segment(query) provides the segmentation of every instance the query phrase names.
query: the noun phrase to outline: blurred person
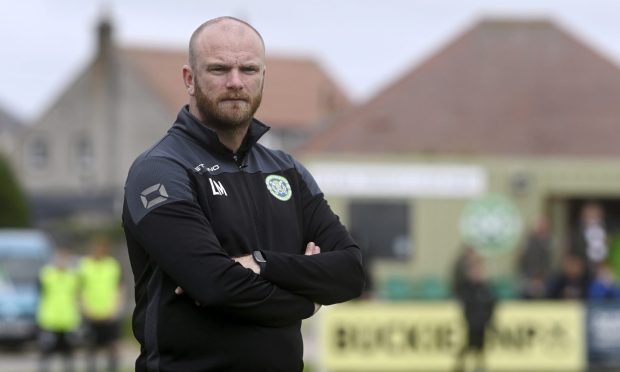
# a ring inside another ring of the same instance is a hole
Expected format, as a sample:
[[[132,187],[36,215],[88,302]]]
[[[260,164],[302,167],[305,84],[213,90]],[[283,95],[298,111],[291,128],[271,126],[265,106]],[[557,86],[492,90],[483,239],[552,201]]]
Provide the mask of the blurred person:
[[[130,169],[126,184],[123,222],[135,283],[134,334],[142,346],[135,371],[242,371],[299,372],[303,371],[301,321],[313,315],[322,305],[342,302],[358,297],[363,290],[364,280],[360,249],[328,205],[310,173],[289,154],[269,149],[256,142],[269,128],[252,117],[260,104],[265,73],[265,51],[262,37],[252,26],[236,18],[222,17],[203,23],[190,37],[188,65],[183,67],[183,77],[189,97],[189,105],[182,108],[175,123],[162,140],[138,157]]]
[[[75,347],[75,335],[80,325],[80,316],[78,296],[79,284],[78,274],[73,264],[72,256],[66,248],[60,247],[56,249],[53,261],[42,268],[39,275],[40,295],[37,317],[37,322],[40,329],[38,340],[41,353],[39,368],[40,372],[50,371],[51,357],[56,353],[61,353],[65,371],[70,372],[74,370],[73,356]]]
[[[567,254],[562,260],[560,271],[552,276],[548,290],[548,297],[554,299],[573,299],[577,300],[586,298],[589,284],[589,276],[584,263],[582,259],[572,254]]]
[[[576,236],[573,237],[573,243],[571,247],[570,253],[579,258],[586,264],[585,269],[592,275],[596,265],[606,260],[609,253],[607,233],[605,223],[604,211],[601,205],[593,202],[583,205],[580,215],[580,222],[579,226],[576,230]]]
[[[87,334],[87,362],[88,370],[92,372],[96,371],[96,355],[98,350],[103,349],[107,356],[107,370],[111,372],[117,371],[118,361],[118,341],[120,337],[121,319],[123,302],[122,275],[120,264],[110,253],[110,243],[106,237],[96,236],[90,243],[90,254],[81,260],[79,268],[81,292],[80,296],[83,318],[85,322]]]
[[[548,289],[549,281],[548,277],[551,277],[551,275],[543,275],[540,273],[535,273],[530,276],[526,278],[522,279],[521,283],[520,294],[521,298],[528,300],[540,300],[544,299],[548,297]]]
[[[490,285],[481,259],[475,259],[470,261],[464,267],[465,280],[458,293],[458,300],[460,301],[464,317],[467,327],[467,340],[463,347],[457,356],[457,371],[464,371],[467,356],[473,353],[475,358],[475,371],[484,371],[485,358],[484,354],[486,334],[491,324],[497,300],[497,298]]]
[[[552,241],[550,233],[549,224],[546,218],[540,218],[532,228],[527,237],[525,246],[518,257],[518,268],[521,284],[521,297],[527,299],[541,299],[546,297],[546,288],[552,269],[551,247]]]
[[[596,274],[588,286],[587,299],[590,300],[620,300],[620,286],[616,279],[614,272],[608,264],[604,263],[598,265]]]
[[[469,274],[470,268],[473,265],[478,264],[481,259],[479,255],[471,245],[462,245],[461,252],[454,263],[452,273],[452,283],[451,288],[454,296],[460,299],[463,289],[467,287],[471,278]]]

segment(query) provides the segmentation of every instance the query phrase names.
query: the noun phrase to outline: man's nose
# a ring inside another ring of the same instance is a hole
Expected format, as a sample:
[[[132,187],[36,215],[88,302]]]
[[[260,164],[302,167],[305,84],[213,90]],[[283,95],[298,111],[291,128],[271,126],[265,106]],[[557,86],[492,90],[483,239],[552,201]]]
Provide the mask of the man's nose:
[[[226,86],[229,89],[238,90],[242,88],[243,86],[239,70],[235,69],[231,69],[227,75],[227,79]]]

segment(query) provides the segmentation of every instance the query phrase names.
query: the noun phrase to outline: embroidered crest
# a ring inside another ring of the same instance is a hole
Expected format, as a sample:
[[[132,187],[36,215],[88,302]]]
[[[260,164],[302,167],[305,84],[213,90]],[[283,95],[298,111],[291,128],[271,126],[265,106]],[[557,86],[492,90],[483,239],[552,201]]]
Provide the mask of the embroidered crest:
[[[270,175],[265,180],[267,188],[273,196],[282,201],[286,201],[290,199],[292,195],[292,190],[289,183],[287,179],[281,176],[277,175]]]

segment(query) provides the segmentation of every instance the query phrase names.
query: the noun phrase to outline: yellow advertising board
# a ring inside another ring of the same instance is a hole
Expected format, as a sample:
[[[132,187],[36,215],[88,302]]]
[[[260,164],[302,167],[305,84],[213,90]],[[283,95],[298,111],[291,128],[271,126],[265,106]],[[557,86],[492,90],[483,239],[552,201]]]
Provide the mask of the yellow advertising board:
[[[321,364],[329,371],[433,371],[452,370],[456,365],[457,356],[466,339],[466,331],[460,308],[456,302],[402,303],[359,302],[325,308],[321,316]],[[579,302],[505,302],[498,305],[494,319],[495,328],[487,334],[486,366],[493,371],[576,371],[583,369],[586,364],[585,348],[584,309]]]

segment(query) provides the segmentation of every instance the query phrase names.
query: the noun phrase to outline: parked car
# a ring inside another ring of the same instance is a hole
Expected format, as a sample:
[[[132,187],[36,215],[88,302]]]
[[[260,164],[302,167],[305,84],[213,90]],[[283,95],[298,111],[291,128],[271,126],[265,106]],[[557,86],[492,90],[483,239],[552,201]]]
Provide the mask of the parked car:
[[[39,295],[38,276],[40,269],[51,257],[52,249],[51,242],[45,233],[38,230],[22,229],[0,229],[0,343],[9,346],[17,346],[35,338],[37,333],[36,314]]]

